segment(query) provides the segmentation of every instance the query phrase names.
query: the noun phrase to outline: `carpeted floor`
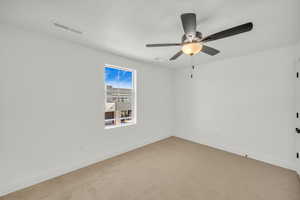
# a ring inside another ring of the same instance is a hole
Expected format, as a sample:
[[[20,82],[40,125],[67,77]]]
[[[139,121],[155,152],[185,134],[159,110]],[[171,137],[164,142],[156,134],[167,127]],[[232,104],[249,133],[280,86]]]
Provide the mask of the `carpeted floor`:
[[[245,158],[174,137],[169,138],[138,149],[56,178],[8,195],[0,197],[1,200],[300,200],[300,183],[295,172],[250,159]]]

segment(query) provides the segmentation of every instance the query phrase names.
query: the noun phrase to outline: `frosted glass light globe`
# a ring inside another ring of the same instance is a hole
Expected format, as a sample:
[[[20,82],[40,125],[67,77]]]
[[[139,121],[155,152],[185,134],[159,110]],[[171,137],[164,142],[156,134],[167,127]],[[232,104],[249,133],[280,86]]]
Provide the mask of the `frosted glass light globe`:
[[[199,53],[201,51],[203,46],[202,43],[190,43],[186,44],[182,46],[182,50],[185,54],[192,55]]]

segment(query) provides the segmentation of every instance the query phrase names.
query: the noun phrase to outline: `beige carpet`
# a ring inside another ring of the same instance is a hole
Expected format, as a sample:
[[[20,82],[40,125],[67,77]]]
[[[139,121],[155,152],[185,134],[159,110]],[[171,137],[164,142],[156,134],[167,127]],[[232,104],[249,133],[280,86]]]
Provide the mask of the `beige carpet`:
[[[146,146],[122,155],[112,158],[48,181],[36,185],[0,198],[2,200],[300,200],[300,183],[295,172],[250,159],[245,158],[218,150],[202,145],[177,138],[172,137]]]

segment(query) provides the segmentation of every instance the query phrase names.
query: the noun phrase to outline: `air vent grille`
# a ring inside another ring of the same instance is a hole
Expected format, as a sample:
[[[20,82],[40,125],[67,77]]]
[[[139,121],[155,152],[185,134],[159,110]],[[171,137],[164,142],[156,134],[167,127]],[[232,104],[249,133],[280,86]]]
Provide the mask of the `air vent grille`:
[[[83,32],[73,28],[60,24],[55,22],[54,24],[53,22],[54,26],[55,26],[62,29],[72,32],[78,34],[83,34]]]

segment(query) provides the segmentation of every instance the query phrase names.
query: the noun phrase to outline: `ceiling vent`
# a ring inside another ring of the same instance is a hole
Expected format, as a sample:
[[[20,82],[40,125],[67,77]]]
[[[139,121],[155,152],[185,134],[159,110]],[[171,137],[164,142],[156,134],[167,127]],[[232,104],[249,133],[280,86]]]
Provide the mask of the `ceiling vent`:
[[[53,25],[57,27],[65,30],[68,31],[78,34],[82,34],[84,33],[80,31],[70,27],[60,24],[55,22],[56,23],[52,23],[55,24]]]

